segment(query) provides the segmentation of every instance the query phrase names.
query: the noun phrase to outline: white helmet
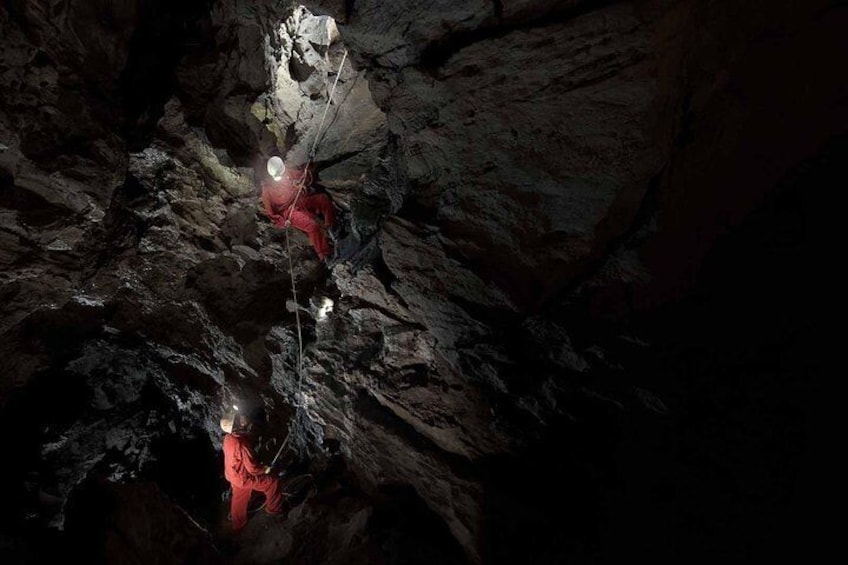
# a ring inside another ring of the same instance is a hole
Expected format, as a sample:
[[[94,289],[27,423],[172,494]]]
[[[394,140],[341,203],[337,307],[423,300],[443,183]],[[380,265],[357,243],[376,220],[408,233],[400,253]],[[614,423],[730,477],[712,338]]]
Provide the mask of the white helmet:
[[[268,160],[267,165],[267,171],[270,176],[276,181],[280,181],[285,171],[285,165],[282,159],[278,156],[273,156]]]
[[[235,419],[234,415],[228,414],[223,417],[220,421],[220,426],[223,431],[228,434],[232,433]]]

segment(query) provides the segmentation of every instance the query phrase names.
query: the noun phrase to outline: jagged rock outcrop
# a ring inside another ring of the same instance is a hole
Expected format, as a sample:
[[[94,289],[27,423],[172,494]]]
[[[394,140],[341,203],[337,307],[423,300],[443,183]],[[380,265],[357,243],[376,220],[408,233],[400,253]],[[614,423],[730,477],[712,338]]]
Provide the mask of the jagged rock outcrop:
[[[9,471],[9,481],[27,480],[15,508],[28,507],[54,526],[66,526],[67,500],[90,481],[131,482],[174,471],[174,455],[163,455],[163,447],[175,433],[186,446],[200,438],[211,454],[219,441],[217,422],[221,410],[236,401],[264,407],[283,431],[289,418],[288,399],[275,390],[268,348],[289,351],[293,330],[276,328],[292,321],[284,306],[290,283],[283,235],[259,217],[255,160],[270,147],[287,150],[293,141],[273,130],[283,119],[275,114],[264,122],[251,113],[253,101],[274,83],[273,64],[292,55],[275,42],[305,43],[314,31],[317,52],[324,49],[312,82],[327,80],[326,69],[338,64],[337,40],[308,27],[309,15],[299,10],[294,26],[285,23],[291,12],[270,3],[252,9],[220,2],[211,13],[189,9],[127,3],[119,7],[68,5],[51,12],[41,4],[14,3],[2,9],[4,83],[9,80],[0,105],[3,288],[2,351],[8,361],[1,388],[6,430],[20,417],[25,423],[10,442],[33,456]],[[330,114],[335,133],[322,147],[343,143],[355,124],[359,134],[335,163],[362,172],[363,146],[382,127],[378,110],[372,122],[354,124],[338,110]],[[323,275],[303,235],[293,234],[295,275],[305,298]],[[303,142],[316,129],[327,95],[327,88],[317,96],[287,99],[280,109],[310,113],[292,134]],[[347,65],[336,96],[367,97],[367,84]],[[175,49],[169,75],[144,66],[159,41]],[[199,50],[194,39],[230,45],[206,67],[196,64]],[[217,500],[219,464],[213,460],[200,474]],[[204,523],[209,518],[177,489],[167,493]],[[160,97],[145,99],[132,89],[151,89]],[[55,107],[56,119],[39,117],[38,110]],[[209,537],[186,531],[186,537],[200,544]],[[114,21],[100,18],[106,10],[121,10]],[[99,73],[100,50],[113,46]],[[221,78],[216,82],[192,81],[201,75]],[[227,115],[231,108],[245,109],[246,114]],[[62,33],[47,37],[51,25]],[[85,31],[92,44],[77,38]],[[189,530],[198,523],[182,522]]]

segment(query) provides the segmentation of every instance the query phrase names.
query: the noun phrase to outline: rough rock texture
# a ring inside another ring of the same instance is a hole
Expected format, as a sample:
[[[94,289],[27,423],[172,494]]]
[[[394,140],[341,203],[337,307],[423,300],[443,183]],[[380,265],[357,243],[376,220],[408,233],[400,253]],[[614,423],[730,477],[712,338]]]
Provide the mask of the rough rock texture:
[[[346,13],[330,12],[348,23],[340,29],[355,57],[370,64],[372,89],[399,139],[413,193],[405,203],[407,215],[436,224],[448,250],[500,284],[523,304],[536,306],[580,277],[589,277],[608,256],[631,270],[620,283],[637,286],[660,269],[677,269],[664,275],[665,284],[684,287],[717,234],[738,222],[779,178],[844,126],[844,110],[837,103],[842,93],[833,76],[803,62],[844,48],[833,32],[841,16],[822,1],[798,8],[788,1],[761,11],[758,6],[719,7],[696,2],[569,2],[392,3],[357,2]],[[628,240],[638,231],[642,240],[652,234],[650,249],[636,254],[641,264],[627,264],[628,250],[640,245]],[[757,164],[738,184],[718,181],[753,162]],[[670,218],[659,218],[658,204],[682,211]],[[664,288],[654,291],[667,299],[675,295]],[[698,242],[686,240],[682,232],[698,235]],[[801,74],[785,81],[790,68]],[[710,189],[721,184],[726,193]]]
[[[621,362],[621,345],[595,343],[583,326],[607,318],[620,323],[691,293],[704,260],[718,238],[738,225],[782,179],[846,128],[843,83],[816,63],[846,49],[836,30],[846,13],[828,2],[729,7],[697,2],[380,3],[359,1],[341,8],[315,2],[343,23],[339,28],[355,59],[368,67],[375,99],[387,115],[406,185],[395,217],[384,224],[380,237],[385,287],[425,330],[443,364],[435,371],[488,392],[487,431],[456,405],[486,407],[487,399],[467,403],[463,388],[444,388],[439,400],[466,426],[444,422],[432,431],[431,400],[388,402],[371,390],[379,403],[441,450],[474,463],[487,453],[513,453],[514,443],[533,436],[533,427],[510,428],[512,418],[499,419],[499,403],[511,404],[537,424],[550,425],[559,418],[585,419],[586,399],[628,412],[637,408],[668,415],[667,404],[650,389],[654,386],[669,388],[664,375],[640,376]],[[444,501],[432,476],[417,473],[420,464],[403,473],[436,512],[442,514],[467,549],[485,541],[482,496]],[[478,448],[471,452],[455,448],[465,442]],[[442,439],[446,429],[456,438],[448,445]]]
[[[12,481],[26,481],[14,504],[55,527],[67,526],[66,500],[95,475],[116,483],[181,474],[178,449],[164,448],[175,434],[184,448],[202,437],[210,460],[188,492],[168,484],[168,493],[204,522],[208,505],[186,497],[219,496],[220,465],[211,454],[220,441],[217,423],[221,409],[235,402],[268,411],[282,430],[291,411],[272,383],[269,350],[291,352],[294,335],[285,302],[290,283],[284,237],[259,216],[253,160],[263,134],[284,150],[291,146],[248,112],[253,100],[272,84],[271,59],[286,54],[268,39],[285,37],[287,11],[271,4],[247,8],[220,2],[210,14],[204,2],[178,7],[132,2],[115,5],[14,3],[2,8],[4,90],[0,111],[2,206],[2,353],[7,360],[2,383],[3,421],[13,447],[29,454],[19,467],[4,470]],[[322,273],[304,236],[292,234],[294,273],[305,297]],[[232,41],[234,33],[239,40],[205,69],[196,66],[201,41]],[[145,66],[161,44],[175,48],[169,71]],[[181,89],[181,81],[204,69],[227,79]],[[228,122],[248,137],[228,136],[222,147],[214,141]],[[350,68],[337,93],[347,95],[357,75]],[[325,141],[327,147],[353,132],[336,122],[336,138]],[[365,138],[381,126],[378,115],[372,125],[356,124]],[[226,117],[227,108],[246,107],[249,116]],[[277,35],[251,32],[255,23]],[[153,91],[157,96],[144,100],[136,90]],[[81,33],[91,38],[91,45],[78,39]],[[251,162],[242,158],[250,145]],[[47,33],[54,23],[61,34]],[[102,49],[112,58],[100,60]],[[346,157],[361,153],[357,146]]]
[[[31,562],[73,552],[86,561],[192,561],[371,563],[705,561],[770,559],[804,547],[810,427],[816,368],[807,354],[819,328],[804,275],[811,250],[824,248],[815,226],[829,191],[844,184],[848,154],[844,79],[820,62],[845,59],[846,8],[838,1],[721,3],[692,0],[459,2],[404,0],[310,1],[306,9],[275,1],[12,1],[0,6],[0,348],[5,370],[0,378],[0,440],[20,461],[0,471],[3,484],[16,485],[0,525],[0,556]],[[218,415],[235,402],[261,424],[263,456],[271,455],[289,431],[292,474],[308,468],[317,480],[280,522],[256,514],[240,541],[222,542]],[[294,232],[291,246],[259,213],[256,184],[270,153],[301,162],[312,146],[345,49],[349,49],[315,160],[321,179],[347,218],[339,263],[330,271],[318,264],[304,236]],[[289,258],[294,266],[305,343],[303,380],[297,378],[298,339],[290,301]],[[321,321],[315,313],[324,296],[333,300],[333,312]]]

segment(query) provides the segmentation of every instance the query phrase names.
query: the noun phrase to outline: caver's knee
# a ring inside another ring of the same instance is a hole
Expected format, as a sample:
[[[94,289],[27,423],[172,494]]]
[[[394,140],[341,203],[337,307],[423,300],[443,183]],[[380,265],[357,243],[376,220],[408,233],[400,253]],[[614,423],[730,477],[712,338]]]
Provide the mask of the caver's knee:
[[[292,225],[302,231],[309,233],[313,232],[319,228],[319,225],[313,216],[307,212],[299,210],[292,216]]]
[[[254,478],[254,482],[252,486],[253,490],[260,490],[265,488],[276,479],[267,475],[259,475]]]
[[[317,235],[323,232],[320,225],[314,218],[310,218],[309,222],[305,224],[304,228],[302,228],[305,232],[311,235]]]

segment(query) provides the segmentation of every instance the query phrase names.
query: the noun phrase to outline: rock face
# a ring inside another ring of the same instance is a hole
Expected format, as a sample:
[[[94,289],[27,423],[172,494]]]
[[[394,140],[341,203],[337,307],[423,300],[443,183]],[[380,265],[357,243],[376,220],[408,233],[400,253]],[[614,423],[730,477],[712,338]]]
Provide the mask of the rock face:
[[[844,59],[846,11],[838,2],[773,2],[722,6],[694,0],[512,2],[312,1],[295,8],[276,2],[29,2],[13,0],[0,7],[0,325],[2,440],[21,461],[0,471],[4,484],[17,485],[0,533],[0,555],[26,561],[71,551],[89,560],[292,562],[617,562],[635,555],[667,561],[744,554],[760,560],[795,549],[788,540],[808,487],[796,482],[804,467],[812,384],[805,366],[817,323],[804,299],[804,258],[820,241],[805,231],[833,178],[845,180],[846,87],[839,73],[820,69],[820,61]],[[270,456],[289,433],[291,469],[311,469],[317,483],[281,523],[254,517],[242,540],[226,548],[216,535],[223,491],[217,418],[235,403],[261,427],[263,456]],[[282,154],[290,164],[308,159],[313,147],[320,180],[344,214],[339,262],[330,270],[319,264],[302,233],[287,239],[261,216],[256,187],[268,155]],[[326,318],[316,314],[325,297],[334,305]],[[302,322],[302,357],[294,309]]]
[[[695,2],[527,2],[509,6],[505,3],[399,3],[357,2],[345,8],[322,5],[342,23],[340,30],[355,59],[368,67],[375,99],[387,115],[407,185],[402,203],[379,235],[383,261],[390,272],[386,287],[427,331],[445,365],[437,371],[488,391],[487,398],[466,402],[468,392],[441,393],[438,401],[418,399],[383,404],[441,450],[475,462],[492,453],[510,453],[532,428],[512,429],[497,416],[500,403],[512,404],[539,424],[585,409],[583,396],[629,412],[635,405],[659,414],[668,412],[664,402],[644,388],[659,385],[664,379],[631,377],[626,388],[595,376],[623,367],[618,355],[580,332],[600,319],[631,320],[633,313],[650,312],[691,292],[704,260],[718,238],[739,224],[788,173],[846,126],[846,116],[838,101],[846,90],[813,63],[832,51],[845,52],[832,32],[845,11],[828,9],[828,2],[812,3],[800,10],[785,2],[764,14],[751,7],[718,8]],[[405,476],[447,521],[466,548],[484,538],[483,495],[451,501],[474,519],[457,524],[430,477]],[[421,422],[441,421],[428,410],[441,402],[458,418],[457,426],[441,424],[437,433]],[[786,69],[806,67],[796,81],[784,81]],[[488,405],[475,416],[457,407]],[[445,427],[461,439],[445,444]],[[475,449],[460,450],[463,439]]]
[[[784,2],[766,15],[745,7],[716,9],[697,2],[527,2],[513,3],[403,3],[357,2],[346,13],[330,12],[346,24],[340,28],[355,57],[368,62],[377,102],[388,113],[391,132],[398,134],[412,192],[405,203],[407,215],[436,224],[446,247],[503,287],[522,304],[537,306],[578,278],[590,278],[609,257],[624,263],[629,249],[637,247],[638,263],[628,265],[627,284],[638,288],[659,269],[677,269],[664,275],[665,283],[682,290],[720,230],[708,226],[736,224],[786,172],[844,126],[844,114],[834,108],[841,89],[812,65],[787,88],[774,88],[787,68],[840,47],[813,22],[832,30],[835,15],[827,10],[828,2],[809,3],[801,14]],[[764,159],[763,172],[753,172],[730,194],[711,191],[721,179],[755,160]],[[645,201],[681,208],[674,218],[662,218]],[[626,239],[650,229],[650,251]],[[710,198],[677,193],[696,182]],[[733,131],[716,132],[715,115],[733,124]],[[699,234],[699,243],[681,241],[682,231]],[[744,30],[728,31],[741,20],[749,22]],[[730,197],[739,208],[727,210]],[[659,296],[673,297],[664,286]]]

